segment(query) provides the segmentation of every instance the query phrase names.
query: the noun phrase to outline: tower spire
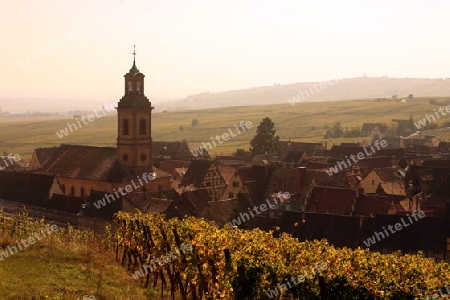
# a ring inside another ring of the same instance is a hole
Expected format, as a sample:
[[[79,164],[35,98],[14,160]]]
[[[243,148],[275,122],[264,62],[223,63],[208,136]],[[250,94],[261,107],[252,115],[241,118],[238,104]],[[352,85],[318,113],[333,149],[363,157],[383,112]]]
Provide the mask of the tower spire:
[[[135,61],[136,52],[135,51],[135,44],[134,47],[134,52],[131,54],[134,56],[133,59],[133,65],[129,72],[134,75],[139,73],[139,71],[136,66]]]

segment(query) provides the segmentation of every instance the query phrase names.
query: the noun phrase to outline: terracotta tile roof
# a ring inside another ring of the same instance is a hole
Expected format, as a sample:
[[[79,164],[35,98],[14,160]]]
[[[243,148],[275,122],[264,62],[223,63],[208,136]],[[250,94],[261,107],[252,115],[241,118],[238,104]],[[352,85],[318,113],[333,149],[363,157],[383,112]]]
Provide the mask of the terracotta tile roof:
[[[163,198],[159,198],[148,196],[141,195],[137,194],[134,194],[124,198],[130,204],[144,213],[165,213],[167,209],[173,201],[172,199]]]
[[[190,162],[186,161],[178,160],[174,160],[168,159],[170,160],[165,160],[161,162],[158,166],[159,169],[163,171],[172,175],[175,179],[179,179],[184,176],[189,166]],[[183,173],[181,177],[180,172]]]
[[[238,174],[243,181],[249,179],[250,179],[250,175],[252,168],[253,167],[247,166],[242,166],[244,167],[239,167],[236,169],[238,173]]]
[[[195,187],[199,187],[201,183],[204,179],[208,171],[208,170],[213,162],[208,160],[193,160],[190,164],[188,169],[182,180],[182,185],[186,186],[191,184],[195,186]]]
[[[392,182],[403,181],[403,179],[398,172],[398,168],[394,167],[389,167],[387,168],[374,168],[373,171],[374,172],[379,176],[383,183],[384,182]]]
[[[360,152],[364,153],[364,147],[358,146],[360,145],[348,146],[344,146],[336,145],[331,147],[330,156],[334,158],[343,158],[346,156],[350,157],[352,154],[356,155]],[[367,150],[371,152],[370,148]]]
[[[236,199],[229,199],[225,200],[213,201],[208,202],[208,206],[206,210],[200,215],[209,220],[215,221],[217,225],[221,226],[227,223],[234,214],[237,207],[240,206],[240,199],[234,198]]]
[[[36,157],[41,165],[44,164],[47,160],[51,158],[53,154],[58,148],[59,147],[47,147],[45,148],[36,148],[35,151]]]
[[[285,162],[290,163],[295,163],[295,164],[299,163],[303,156],[306,152],[298,150],[293,150],[289,152],[284,160]]]
[[[275,167],[271,166],[253,166],[249,168],[245,167],[241,168],[238,168],[238,173],[243,181],[249,192],[249,196],[255,204],[265,201],[270,181],[272,174],[275,170]]]
[[[353,206],[355,203],[356,194],[356,190],[341,188],[333,187],[315,186],[312,191],[309,199],[307,205],[307,211],[311,212],[324,213],[328,213],[346,215],[351,215],[353,212]]]
[[[127,169],[116,160],[116,148],[112,147],[97,147],[77,145],[71,145],[63,144],[54,150],[50,158],[45,161],[41,166],[42,170],[48,173],[57,175],[61,177],[73,178],[89,180],[95,180],[111,182],[119,182],[125,179],[131,180],[133,177]]]
[[[299,151],[306,152],[309,156],[313,156],[323,152],[322,151],[327,147],[321,143],[317,143],[297,142],[293,142],[289,140],[290,141],[280,141],[280,142],[282,157],[284,160],[290,152],[293,151]]]
[[[190,149],[186,141],[164,142],[166,141],[152,141],[152,154],[154,159],[163,159],[188,160],[188,161],[195,158],[193,154],[190,151]],[[198,158],[209,158],[209,155],[205,151],[203,155],[201,153]]]
[[[278,165],[281,165],[282,163],[283,162],[279,159],[278,154],[262,154],[260,155],[255,155],[252,160],[252,164],[255,166]]]
[[[200,213],[205,209],[208,204],[209,201],[211,201],[211,198],[206,190],[199,190],[201,189],[197,190],[186,192],[181,195],[181,199],[184,199],[190,203],[198,213]]]
[[[269,192],[271,191],[275,192],[280,190],[289,192],[293,194],[296,194],[300,192],[300,175],[299,170],[295,168],[285,167],[276,167],[273,173],[271,173],[270,179],[270,183],[268,186]]]
[[[377,156],[373,157],[367,157],[361,160],[358,160],[357,165],[367,167],[372,169],[377,168],[385,168],[392,167],[391,159],[389,157],[385,156]]]
[[[153,170],[153,171],[155,174],[155,179],[162,178],[172,177],[172,175],[167,172],[164,171],[154,167]]]
[[[440,182],[437,186],[432,192],[426,199],[425,203],[423,205],[424,207],[446,209],[446,208],[448,204],[446,203],[450,203],[450,173],[445,179],[444,181]]]
[[[370,215],[374,216],[377,214],[388,214],[391,210],[395,211],[406,211],[403,207],[400,202],[405,200],[406,196],[390,195],[359,195],[356,199],[355,207],[354,211],[354,215],[359,216],[359,215],[370,216]]]
[[[237,167],[244,166],[246,165],[246,161],[244,157],[228,156],[216,156],[215,161],[219,166]]]
[[[341,188],[346,187],[346,176],[345,172],[340,172],[336,173],[331,176],[329,176],[326,172],[326,170],[318,170],[314,169],[312,170],[308,170],[305,182],[314,182],[316,186],[317,185],[320,186],[339,187]]]
[[[197,190],[185,192],[180,196],[175,198],[166,211],[168,218],[178,217],[179,218],[183,218],[186,216],[191,216],[200,217],[210,221],[214,221],[217,225],[221,226],[228,222],[235,213],[236,210],[242,210],[242,205],[249,205],[248,199],[242,198],[212,201],[206,190]]]
[[[206,190],[195,190],[183,192],[181,196],[175,198],[173,202],[169,206],[167,210],[167,218],[175,218],[173,217],[183,218],[186,216],[200,217],[200,215],[207,206],[211,198]]]

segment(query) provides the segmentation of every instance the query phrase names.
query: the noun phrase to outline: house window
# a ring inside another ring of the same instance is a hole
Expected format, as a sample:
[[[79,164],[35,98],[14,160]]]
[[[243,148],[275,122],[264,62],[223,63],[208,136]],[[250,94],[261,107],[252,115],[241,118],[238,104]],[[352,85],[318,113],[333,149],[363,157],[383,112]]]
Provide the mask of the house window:
[[[81,197],[85,197],[85,189],[82,187],[80,190],[80,195]]]
[[[238,188],[239,186],[239,182],[233,182],[233,187],[234,187]]]
[[[273,184],[273,187],[276,187],[277,185],[277,183],[275,181]]]
[[[229,192],[229,196],[230,200],[232,198],[234,198],[234,196],[233,192]]]
[[[65,186],[64,183],[61,187],[61,189],[64,195],[65,193]]]
[[[144,119],[140,119],[139,128],[139,134],[141,135],[145,135],[147,134],[146,125],[146,120]]]
[[[144,162],[147,160],[147,156],[145,154],[141,154],[140,157],[141,161]]]
[[[123,122],[123,135],[129,135],[129,121],[128,119],[124,119]]]
[[[372,180],[372,185],[375,185],[375,180]]]
[[[75,196],[75,187],[73,186],[71,186],[71,190],[70,194],[71,196]]]

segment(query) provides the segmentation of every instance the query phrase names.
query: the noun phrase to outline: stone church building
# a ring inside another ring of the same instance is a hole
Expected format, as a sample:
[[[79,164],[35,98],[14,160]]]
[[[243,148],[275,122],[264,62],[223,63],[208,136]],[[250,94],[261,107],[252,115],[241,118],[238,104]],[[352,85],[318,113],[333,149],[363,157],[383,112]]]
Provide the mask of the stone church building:
[[[118,127],[117,140],[117,147],[98,147],[62,144],[58,147],[41,148],[35,149],[29,166],[29,170],[55,175],[64,194],[77,197],[88,197],[93,190],[111,193],[121,187],[127,186],[134,181],[133,192],[155,193],[170,190],[172,179],[171,175],[154,167],[152,159],[151,112],[153,108],[150,101],[145,95],[144,75],[136,67],[135,52],[131,69],[124,76],[124,85],[125,91],[117,106]]]

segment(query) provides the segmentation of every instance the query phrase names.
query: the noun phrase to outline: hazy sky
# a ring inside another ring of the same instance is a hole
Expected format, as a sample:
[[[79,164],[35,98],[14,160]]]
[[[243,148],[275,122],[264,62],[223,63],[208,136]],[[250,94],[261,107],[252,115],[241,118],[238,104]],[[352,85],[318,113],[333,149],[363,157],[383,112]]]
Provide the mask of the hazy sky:
[[[367,76],[412,77],[450,77],[450,43],[448,37],[450,22],[448,15],[450,5],[449,1],[374,1],[370,0],[346,1],[330,1],[196,0],[179,1],[129,0],[28,0],[12,1],[0,0],[0,27],[2,41],[0,99],[22,98],[80,99],[84,101],[118,101],[124,92],[123,75],[131,68],[133,44],[136,44],[137,66],[146,76],[146,95],[157,100],[182,98],[190,94],[212,91],[216,92],[258,86],[330,79],[342,73],[349,77],[361,76],[365,72]],[[9,104],[1,99],[0,103],[6,110]]]

